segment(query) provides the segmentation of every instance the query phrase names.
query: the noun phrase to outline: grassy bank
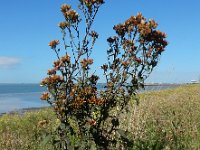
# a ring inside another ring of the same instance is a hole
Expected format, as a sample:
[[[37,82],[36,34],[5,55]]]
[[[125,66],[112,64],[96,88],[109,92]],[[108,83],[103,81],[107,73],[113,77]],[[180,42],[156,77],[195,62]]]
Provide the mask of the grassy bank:
[[[124,120],[122,126],[132,132],[132,134],[134,141],[134,145],[133,149],[187,149],[200,149],[200,85],[189,85],[174,89],[170,89],[156,92],[143,93],[139,95],[140,101],[140,105],[133,105],[132,112],[126,116],[123,116]],[[37,112],[28,112],[23,115],[4,115],[0,117],[0,149],[51,149],[51,146],[42,138],[54,130],[58,124],[58,122],[54,114],[51,109],[44,109]]]
[[[43,137],[55,129],[58,123],[56,125],[56,117],[51,109],[47,108],[49,109],[45,109],[31,112],[31,111],[27,112],[22,115],[22,114],[3,115],[0,119],[0,149],[4,150],[13,150],[38,149],[38,148],[45,149],[49,149],[48,144],[44,143]]]
[[[186,150],[193,149],[200,149],[200,89],[200,85],[190,85],[184,86],[174,89],[165,90],[158,92],[144,93],[140,95],[140,105],[134,108],[130,122],[131,125],[130,128],[134,136],[135,144],[135,149],[181,149],[179,150],[186,149]]]

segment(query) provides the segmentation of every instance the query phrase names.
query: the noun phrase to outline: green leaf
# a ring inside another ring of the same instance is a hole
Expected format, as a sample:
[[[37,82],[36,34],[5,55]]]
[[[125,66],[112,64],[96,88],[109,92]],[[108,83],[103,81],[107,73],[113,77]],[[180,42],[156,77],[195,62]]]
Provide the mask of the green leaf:
[[[49,135],[45,137],[41,144],[44,145],[45,145],[51,140],[52,136],[50,135]]]

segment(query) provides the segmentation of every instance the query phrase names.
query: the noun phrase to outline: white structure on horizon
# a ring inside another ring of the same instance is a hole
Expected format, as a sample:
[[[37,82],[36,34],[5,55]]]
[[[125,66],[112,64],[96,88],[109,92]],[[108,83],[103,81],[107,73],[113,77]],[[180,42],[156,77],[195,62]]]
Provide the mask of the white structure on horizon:
[[[196,80],[190,80],[192,81],[189,83],[195,84],[199,82]]]

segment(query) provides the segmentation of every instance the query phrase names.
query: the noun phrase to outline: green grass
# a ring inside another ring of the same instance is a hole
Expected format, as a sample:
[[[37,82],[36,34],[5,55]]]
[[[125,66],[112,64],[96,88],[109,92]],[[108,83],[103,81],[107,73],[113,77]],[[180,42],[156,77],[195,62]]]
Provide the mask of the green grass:
[[[52,110],[50,109],[42,109],[44,110],[40,110],[37,112],[27,112],[23,115],[13,114],[15,115],[3,115],[0,119],[0,149],[13,150],[17,150],[36,149],[40,148],[43,149],[50,149],[50,147],[48,147],[48,144],[46,145],[43,144],[44,139],[43,137],[55,129],[57,124],[56,122],[56,118]],[[43,122],[43,125],[41,121],[45,122],[45,125]]]
[[[200,149],[200,85],[196,84],[197,85],[186,85],[178,88],[165,90],[156,92],[143,93],[139,95],[140,101],[140,105],[132,105],[131,113],[122,116],[124,120],[121,127],[128,130],[132,133],[132,137],[134,141],[134,145],[133,149],[173,149],[187,150],[192,149]],[[44,137],[53,131],[57,126],[59,122],[51,109],[41,109],[37,112],[28,112],[23,115],[4,115],[0,117],[0,149],[10,150],[17,149],[15,150],[36,149],[52,149],[51,145],[44,141]]]

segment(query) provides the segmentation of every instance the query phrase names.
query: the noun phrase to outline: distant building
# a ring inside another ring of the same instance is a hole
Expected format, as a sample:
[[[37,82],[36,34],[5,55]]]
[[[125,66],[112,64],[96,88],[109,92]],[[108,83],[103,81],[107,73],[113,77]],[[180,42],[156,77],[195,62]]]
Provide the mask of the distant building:
[[[195,84],[199,82],[196,80],[191,80],[190,84],[191,82],[191,84]]]

